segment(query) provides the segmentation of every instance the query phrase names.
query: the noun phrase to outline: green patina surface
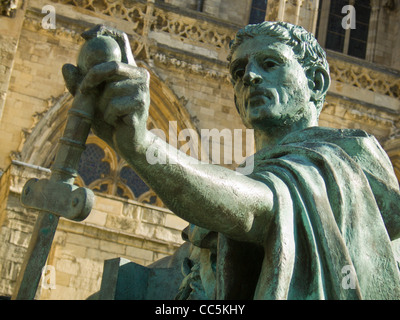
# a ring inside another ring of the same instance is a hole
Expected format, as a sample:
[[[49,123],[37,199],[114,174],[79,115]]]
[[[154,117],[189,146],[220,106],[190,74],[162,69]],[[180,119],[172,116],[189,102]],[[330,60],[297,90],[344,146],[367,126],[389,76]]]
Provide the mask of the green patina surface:
[[[265,22],[258,25],[247,26],[237,34],[232,46],[229,62],[237,109],[245,125],[254,129],[256,146],[253,172],[247,176],[210,164],[195,164],[185,154],[171,150],[169,146],[146,129],[149,104],[149,73],[136,66],[123,34],[100,29],[100,34],[110,35],[116,39],[122,51],[121,62],[107,62],[90,69],[84,78],[80,70],[72,66],[64,76],[72,94],[78,87],[81,95],[95,96],[94,132],[112,146],[134,169],[174,213],[190,222],[192,226],[183,232],[190,245],[183,246],[174,256],[155,263],[151,268],[180,268],[183,272],[169,278],[183,280],[177,292],[177,299],[400,299],[399,271],[391,244],[400,237],[400,198],[399,187],[388,157],[375,139],[361,130],[340,130],[318,127],[318,119],[330,82],[329,69],[324,52],[312,35],[300,27],[280,22]],[[149,165],[146,159],[146,151],[154,147],[168,162]],[[82,56],[78,61],[88,61],[90,57]]]

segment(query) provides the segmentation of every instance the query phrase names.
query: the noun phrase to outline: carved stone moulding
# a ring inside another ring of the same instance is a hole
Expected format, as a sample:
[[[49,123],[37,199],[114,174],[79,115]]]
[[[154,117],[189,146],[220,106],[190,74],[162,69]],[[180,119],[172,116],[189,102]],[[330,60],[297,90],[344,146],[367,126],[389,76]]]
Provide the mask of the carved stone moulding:
[[[11,17],[11,18],[15,17],[16,12],[18,5],[18,0],[1,0],[0,3],[0,14],[4,16]]]
[[[173,37],[177,37],[182,41],[198,45],[201,44],[208,46],[214,50],[228,50],[229,43],[237,29],[229,26],[222,26],[210,20],[199,19],[185,15],[180,12],[173,12],[165,9],[152,2],[111,0],[85,0],[81,1],[73,0],[52,0],[52,2],[78,7],[121,20],[129,22],[131,31],[141,37],[141,41],[146,41],[148,34],[152,32],[159,32],[168,34]]]
[[[330,69],[331,78],[336,81],[349,84],[353,86],[388,96],[396,99],[400,98],[400,79],[399,74],[395,74],[394,70],[387,70],[387,71],[375,69],[372,67],[366,65],[362,65],[354,62],[349,62],[337,57],[328,57]]]

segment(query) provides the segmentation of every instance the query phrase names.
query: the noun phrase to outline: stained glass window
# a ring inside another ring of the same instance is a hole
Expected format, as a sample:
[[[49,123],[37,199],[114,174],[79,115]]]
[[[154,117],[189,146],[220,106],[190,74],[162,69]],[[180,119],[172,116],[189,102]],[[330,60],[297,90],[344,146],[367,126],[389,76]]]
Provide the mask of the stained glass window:
[[[85,150],[82,154],[79,164],[78,173],[79,175],[76,181],[77,185],[90,187],[93,191],[112,195],[127,199],[136,200],[145,203],[161,206],[164,206],[158,198],[126,162],[122,159],[107,145],[95,136],[91,135],[88,139]]]
[[[130,167],[126,166],[125,165],[120,172],[120,176],[122,180],[132,191],[136,197],[138,197],[149,190],[149,188],[142,180]]]
[[[90,185],[94,181],[102,178],[110,174],[110,163],[103,161],[105,155],[104,151],[96,144],[92,143],[86,145],[86,149],[83,153],[79,163],[79,173],[86,185]]]

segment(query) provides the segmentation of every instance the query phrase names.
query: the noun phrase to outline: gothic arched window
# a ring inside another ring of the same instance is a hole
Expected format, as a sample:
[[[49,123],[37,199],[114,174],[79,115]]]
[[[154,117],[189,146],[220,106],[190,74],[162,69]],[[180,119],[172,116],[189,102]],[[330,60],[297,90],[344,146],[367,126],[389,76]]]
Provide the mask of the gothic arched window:
[[[157,197],[150,189],[125,161],[118,156],[106,143],[91,134],[88,139],[86,145],[86,149],[82,154],[80,159],[78,173],[79,175],[76,180],[76,185],[88,187],[94,191],[137,201],[154,205],[162,206],[162,202]]]

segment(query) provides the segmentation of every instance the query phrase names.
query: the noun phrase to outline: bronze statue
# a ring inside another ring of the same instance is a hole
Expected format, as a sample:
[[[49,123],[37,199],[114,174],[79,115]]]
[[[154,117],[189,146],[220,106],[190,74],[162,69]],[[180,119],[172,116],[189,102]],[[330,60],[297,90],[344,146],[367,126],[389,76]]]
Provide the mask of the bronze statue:
[[[258,25],[250,25],[239,31],[232,44],[229,65],[235,96],[235,104],[245,125],[254,129],[257,152],[254,156],[255,170],[248,176],[211,164],[193,164],[185,154],[171,151],[166,144],[146,129],[149,103],[149,75],[146,70],[135,66],[131,56],[125,56],[125,62],[110,62],[98,65],[90,70],[78,88],[82,94],[98,92],[95,111],[94,132],[108,143],[126,160],[174,213],[191,223],[185,235],[192,245],[185,253],[176,253],[183,260],[172,257],[157,264],[183,263],[187,273],[176,298],[248,299],[400,299],[399,271],[391,247],[391,241],[400,236],[400,196],[398,184],[389,159],[375,138],[360,130],[340,130],[318,127],[318,119],[330,81],[328,64],[325,53],[312,35],[302,28],[283,22],[265,22]],[[156,146],[159,153],[164,153],[168,163],[149,165],[146,159],[146,149]],[[73,79],[66,78],[67,84],[76,83]]]
[[[400,299],[399,271],[390,243],[400,236],[400,197],[399,186],[389,159],[375,138],[360,130],[341,130],[318,127],[318,119],[330,82],[329,69],[325,53],[312,35],[302,28],[283,22],[264,22],[257,25],[249,25],[239,31],[233,41],[228,59],[237,109],[245,125],[254,129],[256,146],[253,172],[247,176],[213,164],[194,163],[187,155],[172,149],[146,128],[149,104],[149,72],[135,65],[126,37],[121,33],[102,28],[99,32],[114,37],[121,47],[121,60],[102,63],[90,68],[84,78],[80,69],[68,64],[64,69],[65,81],[77,104],[94,95],[94,118],[92,127],[95,133],[117,151],[158,195],[169,209],[191,224],[184,233],[187,243],[174,255],[155,263],[153,267],[181,265],[185,275],[176,299]],[[146,159],[146,152],[151,146],[168,161],[150,165]]]

